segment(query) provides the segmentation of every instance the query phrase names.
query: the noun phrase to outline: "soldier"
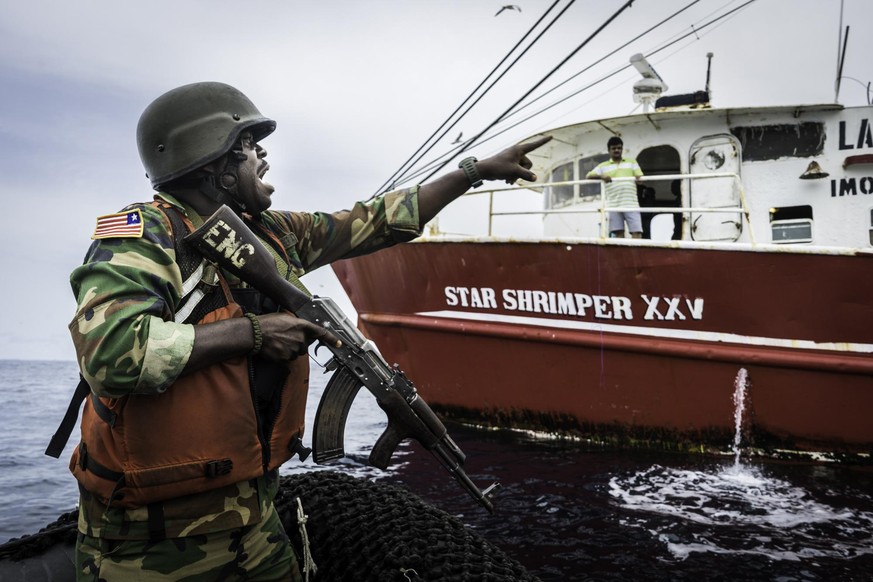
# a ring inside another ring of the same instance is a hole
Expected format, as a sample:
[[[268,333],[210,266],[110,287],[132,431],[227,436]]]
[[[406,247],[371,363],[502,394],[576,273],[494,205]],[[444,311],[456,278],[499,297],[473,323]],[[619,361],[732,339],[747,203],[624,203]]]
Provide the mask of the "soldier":
[[[515,146],[480,162],[470,157],[457,169],[430,183],[385,194],[347,210],[329,214],[269,210],[273,187],[262,179],[269,168],[260,141],[275,130],[276,122],[267,118],[238,90],[222,83],[196,83],[171,90],[151,103],[139,119],[137,138],[140,156],[156,194],[151,202],[131,205],[118,213],[100,217],[85,261],[70,277],[79,306],[70,328],[81,372],[90,389],[82,416],[82,437],[70,464],[81,490],[77,566],[78,580],[285,580],[302,578],[297,560],[272,503],[278,488],[278,467],[297,453],[307,454],[301,443],[308,377],[307,346],[315,340],[336,341],[325,329],[283,312],[255,290],[203,260],[182,238],[224,203],[241,216],[273,254],[279,274],[302,289],[299,277],[310,269],[414,239],[441,208],[483,180],[535,180],[527,154],[550,138]]]

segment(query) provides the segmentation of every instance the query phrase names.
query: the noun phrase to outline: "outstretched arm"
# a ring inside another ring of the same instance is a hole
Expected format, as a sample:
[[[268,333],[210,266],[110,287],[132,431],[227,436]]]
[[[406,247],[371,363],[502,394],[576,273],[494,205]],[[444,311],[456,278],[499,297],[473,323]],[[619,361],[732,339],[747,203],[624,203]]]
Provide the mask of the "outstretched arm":
[[[526,155],[551,140],[551,136],[546,136],[536,140],[510,147],[493,156],[475,163],[482,180],[503,180],[510,184],[520,179],[531,182],[538,178],[530,170],[532,163]],[[435,217],[438,212],[451,202],[469,190],[470,184],[464,172],[460,169],[451,172],[430,183],[421,186],[418,194],[420,222],[422,226]]]

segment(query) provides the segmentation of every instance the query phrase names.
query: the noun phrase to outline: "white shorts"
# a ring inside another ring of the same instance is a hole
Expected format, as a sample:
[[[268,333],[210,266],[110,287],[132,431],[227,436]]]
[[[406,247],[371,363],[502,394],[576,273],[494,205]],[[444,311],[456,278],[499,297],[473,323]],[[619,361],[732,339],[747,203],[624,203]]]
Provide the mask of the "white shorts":
[[[639,211],[631,212],[609,212],[609,232],[619,231],[624,232],[624,226],[627,222],[628,233],[642,233],[642,229],[641,216]]]

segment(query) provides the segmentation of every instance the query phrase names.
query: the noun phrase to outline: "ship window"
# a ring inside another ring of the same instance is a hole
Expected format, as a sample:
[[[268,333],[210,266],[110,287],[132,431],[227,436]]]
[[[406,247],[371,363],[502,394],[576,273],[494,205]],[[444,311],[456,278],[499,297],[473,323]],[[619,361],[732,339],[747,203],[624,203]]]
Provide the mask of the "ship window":
[[[823,151],[826,134],[823,123],[813,122],[806,122],[797,124],[779,124],[775,125],[734,127],[729,130],[741,143],[742,157],[743,161],[758,161],[773,160],[786,157],[798,157],[805,158],[820,155]]]
[[[771,208],[770,213],[771,230],[773,243],[786,244],[807,243],[812,242],[812,227],[813,219],[811,206],[795,206],[793,207]]]
[[[548,194],[547,198],[548,202],[548,208],[558,208],[567,206],[573,204],[574,190],[574,185],[569,185],[547,186]],[[549,178],[549,182],[561,182],[574,180],[573,171],[573,161],[556,167],[551,173]]]
[[[609,154],[596,154],[598,155],[580,158],[578,162],[578,174],[583,180],[591,170],[601,163],[609,159]],[[597,183],[592,184],[581,184],[579,195],[581,199],[587,201],[599,199],[601,191],[601,185]]]

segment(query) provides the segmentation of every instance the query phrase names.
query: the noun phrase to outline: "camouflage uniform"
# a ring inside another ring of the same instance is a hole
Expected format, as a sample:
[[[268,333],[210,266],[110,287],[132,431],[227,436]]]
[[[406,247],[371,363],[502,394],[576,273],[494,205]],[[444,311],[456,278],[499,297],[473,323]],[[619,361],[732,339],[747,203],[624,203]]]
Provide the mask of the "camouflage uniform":
[[[287,580],[287,562],[295,564],[290,571],[298,575],[296,560],[272,505],[279,484],[275,470],[259,478],[163,502],[163,541],[150,540],[149,517],[144,508],[108,507],[85,490],[81,490],[77,571],[80,580],[122,578],[149,573],[162,580],[263,579],[272,581],[281,570]],[[170,389],[185,367],[194,342],[194,326],[172,321],[183,294],[180,270],[175,261],[174,243],[162,211],[148,205],[135,205],[141,210],[144,228],[141,238],[102,238],[93,243],[82,266],[73,271],[70,281],[78,302],[77,315],[69,325],[82,373],[95,395],[120,399],[130,394],[157,394]],[[296,284],[303,273],[341,259],[360,255],[415,238],[420,234],[417,188],[394,192],[334,214],[267,211],[261,215],[262,224],[280,237],[291,264],[274,252],[278,273]],[[155,197],[184,210],[196,227],[202,220],[169,195],[161,193]],[[243,284],[227,274],[231,286]]]
[[[259,523],[230,530],[154,541],[144,540],[120,540],[88,537],[80,534],[77,546],[76,565],[79,580],[99,581],[130,580],[162,582],[169,581],[246,581],[250,580],[269,581],[302,581],[295,553],[284,531],[276,509],[271,506],[267,517]]]

